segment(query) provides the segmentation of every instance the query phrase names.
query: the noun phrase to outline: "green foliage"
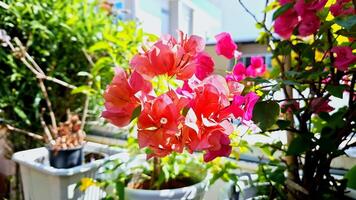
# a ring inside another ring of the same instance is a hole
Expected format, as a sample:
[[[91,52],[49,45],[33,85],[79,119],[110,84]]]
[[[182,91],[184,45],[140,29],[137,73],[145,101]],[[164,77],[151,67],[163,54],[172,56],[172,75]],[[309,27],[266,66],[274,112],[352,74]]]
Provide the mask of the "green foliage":
[[[64,120],[68,108],[77,113],[81,113],[84,102],[84,94],[91,95],[89,119],[95,119],[99,117],[100,108],[103,104],[101,94],[113,76],[113,66],[128,66],[128,61],[136,51],[138,45],[143,41],[144,37],[153,37],[143,33],[142,29],[137,28],[137,24],[133,22],[114,22],[114,16],[110,16],[107,12],[101,9],[98,0],[91,1],[87,0],[52,0],[48,1],[34,0],[6,0],[5,3],[9,5],[9,9],[0,8],[0,27],[6,30],[9,36],[20,38],[29,53],[47,75],[60,79],[78,87],[73,91],[46,80],[45,85],[49,88],[48,93],[58,120]],[[8,48],[0,48],[0,79],[0,103],[1,117],[5,118],[8,122],[20,128],[40,133],[42,132],[39,120],[39,112],[45,105],[35,76],[12,54]],[[26,142],[27,138],[22,135],[11,134],[12,140],[15,144],[15,150],[30,148],[33,142]],[[84,53],[85,51],[90,53],[95,63],[92,67]],[[87,82],[93,82],[90,87]]]
[[[279,116],[280,110],[279,104],[273,101],[266,101],[264,102],[258,102],[255,106],[253,113],[253,120],[262,130],[266,130],[274,125],[277,120]]]
[[[278,8],[273,14],[272,19],[274,20],[281,15],[294,6],[293,5],[292,3],[288,3]]]
[[[342,98],[343,94],[344,89],[345,91],[345,86],[343,85],[333,86],[335,85],[327,85],[326,90],[332,95],[339,98]]]
[[[287,146],[275,143],[265,144],[257,144],[271,161],[262,165],[259,171],[259,176],[263,177],[263,181],[270,182],[278,190],[293,193],[293,187],[289,186],[283,182],[282,174],[288,172],[293,175],[289,177],[294,182],[308,191],[311,199],[331,198],[342,199],[345,188],[345,180],[334,180],[330,174],[331,162],[334,158],[344,154],[344,150],[356,144],[348,139],[356,130],[355,112],[356,106],[354,95],[343,95],[347,93],[355,93],[355,61],[348,65],[346,71],[337,66],[341,60],[337,61],[343,55],[337,55],[331,52],[334,47],[350,47],[355,54],[356,44],[351,38],[356,37],[356,15],[345,15],[333,16],[328,5],[317,11],[316,15],[320,20],[320,27],[314,33],[307,37],[302,37],[298,35],[303,22],[303,17],[297,19],[290,16],[290,20],[299,20],[300,24],[294,28],[291,37],[282,39],[276,38],[273,25],[276,19],[295,6],[295,1],[280,6],[280,1],[275,0],[268,5],[264,12],[272,15],[272,25],[258,21],[257,26],[261,32],[258,41],[263,44],[267,45],[272,54],[272,71],[269,75],[268,83],[262,83],[258,80],[249,79],[255,88],[262,88],[258,91],[263,94],[260,102],[256,104],[253,114],[253,120],[262,130],[261,134],[268,136],[270,130],[282,130],[290,135]],[[286,157],[285,168],[276,169],[268,165],[273,165],[272,161],[278,162],[275,156]],[[335,108],[329,107],[329,102],[336,98],[343,99],[342,105]],[[303,199],[304,195],[296,194],[292,198]],[[283,112],[279,114],[279,106],[283,107]],[[274,105],[266,105],[270,102],[274,102]],[[343,144],[348,142],[347,146],[343,148]],[[348,6],[354,6],[351,1]],[[274,99],[278,94],[278,99]],[[284,30],[288,29],[287,25]]]
[[[356,189],[356,166],[352,167],[345,175],[344,178],[347,179],[347,185],[349,188]]]
[[[299,155],[303,153],[309,149],[310,147],[310,141],[305,138],[305,137],[300,136],[295,138],[294,138],[291,143],[290,143],[287,151],[287,155]]]
[[[108,195],[103,199],[124,199],[125,189],[129,183],[141,184],[152,181],[151,180],[153,165],[153,159],[147,160],[146,159],[144,154],[135,154],[135,156],[130,156],[129,160],[122,160],[118,159],[109,161],[103,165],[102,173],[96,181],[100,187],[106,190],[111,190]],[[201,156],[193,156],[185,152],[181,154],[174,153],[161,159],[160,167],[162,171],[154,182],[154,188],[159,188],[166,183],[173,180],[190,180],[190,184],[194,184],[204,180],[207,175],[208,166],[203,161]]]

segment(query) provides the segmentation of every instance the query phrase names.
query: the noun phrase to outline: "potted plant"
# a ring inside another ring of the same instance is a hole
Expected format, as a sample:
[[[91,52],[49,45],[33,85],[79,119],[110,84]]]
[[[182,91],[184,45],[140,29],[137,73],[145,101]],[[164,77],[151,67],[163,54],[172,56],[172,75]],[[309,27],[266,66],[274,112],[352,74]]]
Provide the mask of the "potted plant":
[[[54,77],[47,76],[25,49],[20,40],[16,37],[13,39],[6,34],[5,30],[0,30],[1,39],[5,46],[10,48],[31,72],[35,74],[37,79],[49,112],[48,115],[51,121],[51,125],[47,125],[44,118],[45,108],[42,108],[40,115],[41,125],[43,128],[44,136],[15,127],[6,121],[2,122],[1,126],[6,128],[8,131],[22,133],[46,143],[46,147],[38,148],[17,152],[13,155],[12,159],[17,162],[20,166],[22,180],[25,199],[42,199],[46,198],[57,199],[67,199],[78,198],[84,194],[78,191],[69,186],[75,184],[84,176],[95,176],[95,172],[106,160],[111,158],[121,150],[110,148],[105,145],[84,142],[85,133],[84,127],[88,110],[89,100],[88,94],[85,100],[83,112],[81,121],[78,115],[72,114],[68,109],[67,114],[67,120],[58,124],[47,92],[48,90],[44,84],[44,80],[51,81],[65,87],[71,88],[75,91],[76,87]],[[36,187],[30,187],[33,184],[43,184]],[[16,46],[11,42],[15,42]]]
[[[128,189],[133,185],[139,185],[151,199],[169,198],[167,196],[159,197],[163,194],[173,192],[171,187],[169,191],[159,190],[160,186],[176,180],[163,179],[163,183],[160,175],[165,167],[164,159],[172,160],[174,166],[175,159],[165,158],[171,154],[181,153],[186,149],[191,153],[198,151],[204,151],[203,161],[208,162],[213,160],[217,157],[229,156],[232,150],[231,140],[236,139],[236,125],[252,126],[251,121],[254,105],[260,97],[249,87],[245,88],[232,77],[225,78],[219,75],[210,75],[214,70],[214,61],[204,50],[205,45],[203,39],[197,35],[187,36],[182,32],[178,32],[178,40],[171,35],[164,36],[154,43],[143,46],[141,51],[131,59],[129,68],[116,68],[116,74],[104,93],[105,105],[106,110],[102,113],[103,117],[116,126],[123,127],[131,124],[137,129],[137,141],[140,148],[146,149],[147,157],[152,164],[151,173],[147,178],[149,184],[137,184],[137,180],[146,178],[147,174],[142,177],[131,176],[131,180],[120,182],[133,199],[138,198],[133,196],[143,191]],[[237,47],[228,33],[222,33],[216,36],[217,41],[216,52],[230,59],[238,56]],[[259,70],[265,71],[265,65],[261,63],[250,71],[260,74]],[[190,190],[174,197],[178,199],[185,199]],[[199,199],[203,197],[199,195],[190,199]],[[238,119],[234,126],[232,119]],[[185,182],[184,187],[190,184]]]
[[[10,48],[12,52],[18,56],[21,61],[25,64],[27,68],[35,74],[37,79],[48,109],[51,122],[50,126],[47,125],[43,117],[45,112],[46,108],[42,108],[40,115],[41,123],[45,136],[38,135],[24,130],[19,129],[8,124],[5,126],[11,131],[15,131],[29,135],[37,139],[43,140],[47,143],[47,147],[49,151],[49,162],[52,167],[61,168],[71,168],[82,164],[83,158],[82,148],[84,143],[84,123],[81,122],[78,115],[72,115],[69,110],[67,113],[67,121],[59,123],[57,127],[57,120],[52,108],[52,104],[48,96],[48,89],[45,85],[43,80],[49,79],[54,82],[70,88],[76,88],[76,87],[56,78],[46,76],[44,72],[27,52],[19,39],[15,38],[14,40],[17,46],[14,46],[11,41],[11,37],[7,35],[6,30],[0,30],[2,37],[2,41],[4,45]],[[86,114],[85,112],[83,115],[85,121]],[[87,113],[87,107],[83,110]]]
[[[83,162],[83,152],[84,136],[83,132],[80,127],[81,127],[81,123],[78,115],[73,115],[69,114],[67,121],[59,124],[57,130],[52,131],[57,137],[47,146],[49,151],[49,162],[52,167],[59,168],[70,168],[81,165]]]
[[[260,128],[262,134],[268,134],[275,131],[283,131],[287,133],[287,145],[279,141],[269,144],[258,144],[270,158],[278,156],[267,163],[261,164],[258,171],[258,179],[268,184],[270,188],[266,194],[268,198],[293,199],[347,199],[347,195],[352,182],[355,177],[354,173],[349,173],[346,177],[334,176],[331,172],[331,162],[336,158],[345,154],[345,150],[356,146],[353,140],[355,133],[356,106],[355,83],[356,79],[355,70],[356,57],[353,52],[355,48],[354,38],[355,22],[355,1],[339,1],[334,2],[319,0],[309,1],[301,0],[275,1],[270,3],[266,2],[266,9],[263,17],[260,22],[248,9],[241,0],[238,1],[255,19],[262,31],[258,40],[261,44],[268,45],[273,57],[273,69],[270,73],[268,79],[254,78],[244,79],[252,84],[262,94],[261,101],[256,104],[253,119]],[[273,26],[269,27],[266,23],[266,14],[273,9]],[[238,71],[243,72],[244,67]],[[281,90],[283,95],[278,94]]]

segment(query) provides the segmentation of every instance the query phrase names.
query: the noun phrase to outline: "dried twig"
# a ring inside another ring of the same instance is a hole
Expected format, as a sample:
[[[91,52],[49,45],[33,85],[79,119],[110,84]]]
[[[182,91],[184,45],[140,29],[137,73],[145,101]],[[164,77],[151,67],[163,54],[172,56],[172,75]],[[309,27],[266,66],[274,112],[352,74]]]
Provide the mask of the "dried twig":
[[[54,139],[52,138],[56,138],[55,132],[54,130],[51,135],[51,132],[48,127],[43,118],[43,114],[45,110],[44,107],[41,112],[40,119],[42,127],[43,128],[45,133],[47,137],[49,142],[52,144],[54,143]],[[52,135],[53,134],[55,135]]]
[[[19,46],[19,49],[15,48],[10,41],[5,41],[8,46],[9,46],[11,50],[19,56],[20,56],[20,59],[25,65],[27,67],[35,74],[38,79],[46,79],[46,80],[54,82],[63,86],[71,89],[75,89],[77,87],[75,86],[58,79],[53,77],[47,76],[39,66],[27,52],[25,48],[19,39],[15,37],[14,39],[15,43]],[[30,62],[30,63],[27,61],[28,59]]]
[[[40,140],[44,140],[43,136],[39,135],[35,133],[30,132],[25,130],[20,129],[7,124],[6,125],[6,126],[8,130],[17,132],[25,134],[36,139]]]
[[[17,52],[20,57],[20,59],[25,65],[27,67],[35,74],[39,82],[39,86],[42,92],[48,108],[51,121],[53,129],[57,131],[57,127],[56,118],[54,112],[52,108],[52,104],[49,98],[48,93],[43,81],[43,78],[47,77],[39,66],[32,58],[27,52],[21,41],[16,37],[15,36],[14,40],[16,44],[19,48],[19,52],[12,46],[11,42],[8,42],[8,44],[13,51]],[[50,141],[54,138],[50,137],[48,138]],[[46,133],[48,137],[52,135]],[[32,63],[30,63],[25,59],[27,59]],[[54,80],[53,77],[52,80]]]

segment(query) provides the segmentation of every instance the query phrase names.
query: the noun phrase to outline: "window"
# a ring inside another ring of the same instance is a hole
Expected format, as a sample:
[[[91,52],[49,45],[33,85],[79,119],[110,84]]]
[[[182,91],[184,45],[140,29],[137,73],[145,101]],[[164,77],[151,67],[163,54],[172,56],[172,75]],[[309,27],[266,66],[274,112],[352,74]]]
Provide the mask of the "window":
[[[262,56],[267,67],[267,69],[271,69],[272,65],[271,67],[271,62],[272,58],[271,55],[250,55],[248,56],[243,56],[241,59],[241,60],[244,64],[246,67],[250,65],[251,61],[251,57],[258,56]]]
[[[162,34],[166,34],[170,33],[170,13],[168,9],[166,8],[162,8],[161,11],[161,19],[162,23],[161,26],[161,30]]]
[[[182,28],[181,26],[182,31],[188,34],[188,35],[192,34],[193,30],[193,9],[184,4],[183,3],[182,12]]]

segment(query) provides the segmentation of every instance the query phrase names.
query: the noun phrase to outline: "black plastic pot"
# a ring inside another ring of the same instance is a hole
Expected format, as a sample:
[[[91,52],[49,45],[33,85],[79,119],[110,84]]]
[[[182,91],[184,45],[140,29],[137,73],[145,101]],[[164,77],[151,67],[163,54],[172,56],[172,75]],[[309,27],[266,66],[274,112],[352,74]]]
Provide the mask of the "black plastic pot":
[[[63,168],[65,169],[75,167],[83,164],[83,147],[79,147],[77,148],[68,149],[62,150],[55,150],[48,148],[49,154],[49,160],[50,166],[54,167],[55,168]]]

